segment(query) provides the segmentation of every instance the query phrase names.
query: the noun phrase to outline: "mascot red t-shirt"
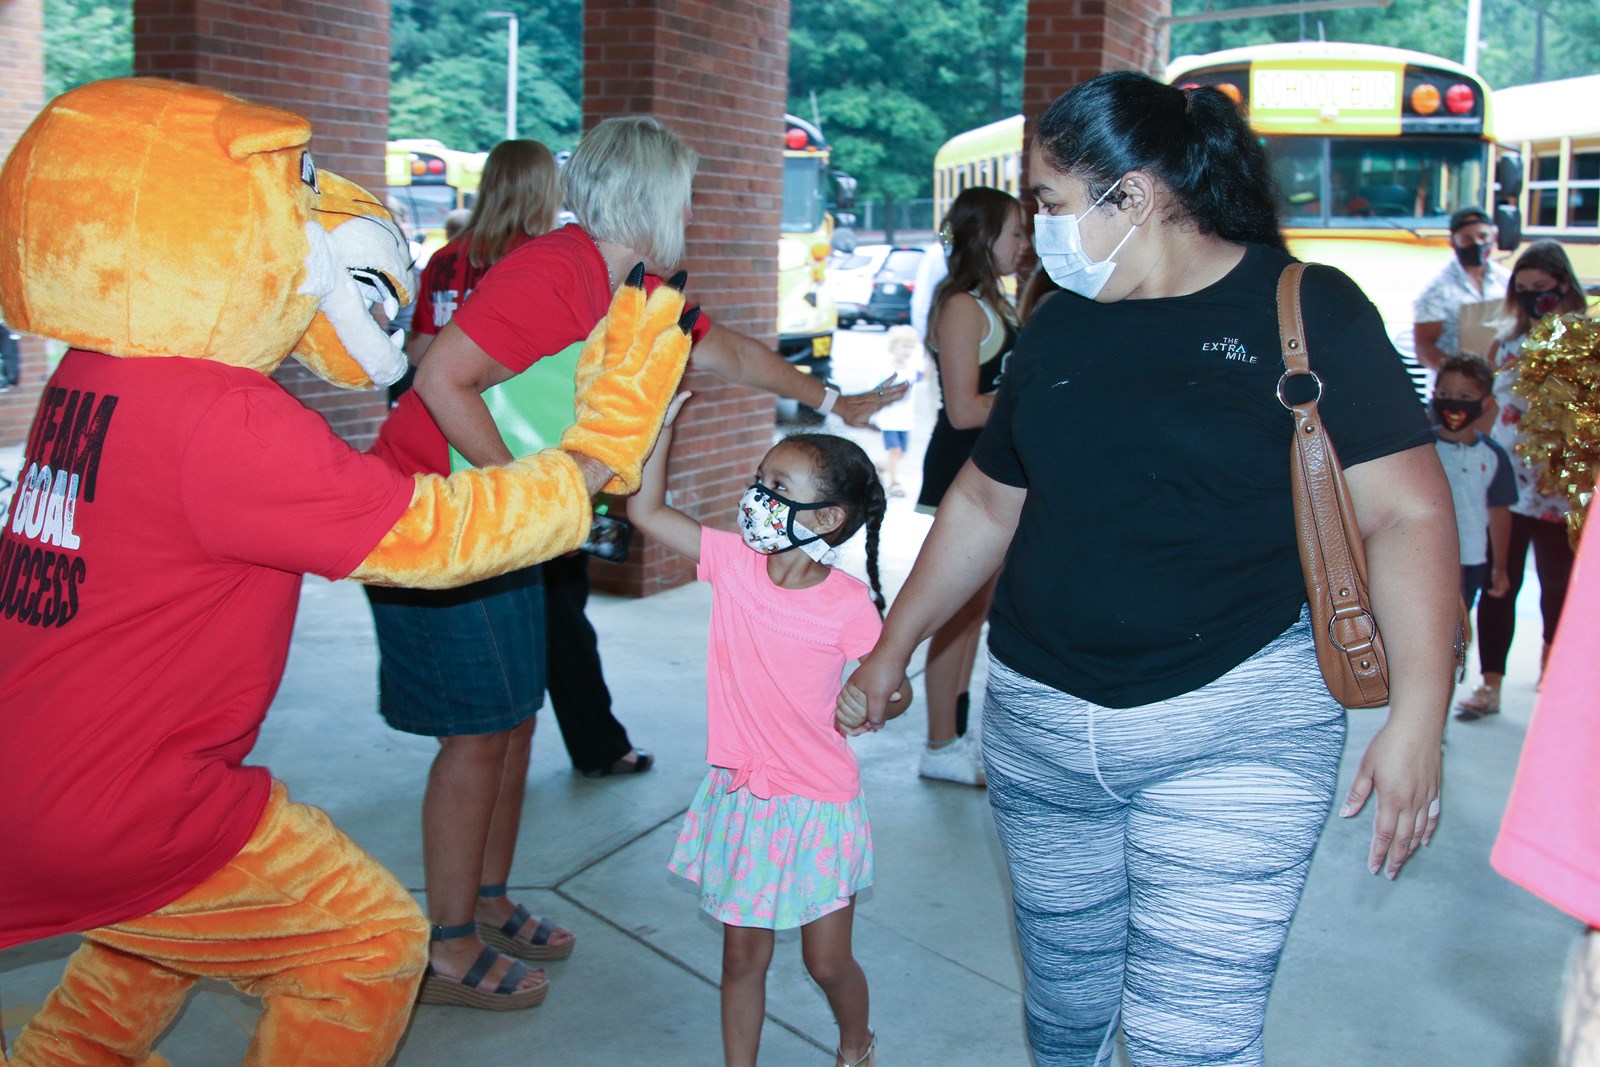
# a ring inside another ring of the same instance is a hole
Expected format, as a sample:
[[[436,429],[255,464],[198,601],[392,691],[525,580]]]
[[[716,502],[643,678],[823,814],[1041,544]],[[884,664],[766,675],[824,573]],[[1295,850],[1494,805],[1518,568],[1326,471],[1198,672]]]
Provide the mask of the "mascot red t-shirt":
[[[169,358],[131,360],[72,350],[48,384],[25,447],[26,465],[0,539],[0,643],[7,661],[0,684],[0,774],[8,798],[0,817],[0,858],[27,878],[0,878],[0,947],[147,914],[177,898],[228,862],[250,836],[269,796],[268,770],[242,767],[280,680],[304,572],[343,579],[378,545],[412,500],[413,480],[329,435],[325,421],[259,372],[209,362]],[[120,713],[108,720],[103,709],[112,700]]]

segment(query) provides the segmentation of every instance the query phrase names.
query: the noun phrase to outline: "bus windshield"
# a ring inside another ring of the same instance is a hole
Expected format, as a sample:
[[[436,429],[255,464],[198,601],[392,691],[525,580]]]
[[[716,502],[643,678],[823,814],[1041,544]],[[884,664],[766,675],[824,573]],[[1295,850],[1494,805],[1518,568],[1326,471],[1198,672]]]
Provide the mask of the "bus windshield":
[[[1409,137],[1272,137],[1265,138],[1277,180],[1284,224],[1291,227],[1340,227],[1445,226],[1450,214],[1462,207],[1480,205],[1487,180],[1487,152],[1483,141],[1473,138]]]
[[[456,207],[456,190],[444,185],[409,185],[405,186],[391,186],[388,191],[406,206],[409,224],[416,229],[442,229],[447,214]]]
[[[826,206],[825,174],[820,155],[787,155],[785,159],[781,230],[788,233],[807,233],[817,230],[822,224]]]

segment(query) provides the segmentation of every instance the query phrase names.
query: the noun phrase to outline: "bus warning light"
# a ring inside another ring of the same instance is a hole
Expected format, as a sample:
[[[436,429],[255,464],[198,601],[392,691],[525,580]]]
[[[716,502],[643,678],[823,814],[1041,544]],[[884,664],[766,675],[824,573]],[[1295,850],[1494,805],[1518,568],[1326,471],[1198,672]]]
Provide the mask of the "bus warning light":
[[[1465,83],[1458,83],[1453,85],[1446,91],[1445,98],[1446,106],[1451,113],[1458,115],[1469,114],[1474,108],[1476,101],[1473,89]]]
[[[1441,102],[1441,95],[1437,87],[1429,83],[1423,83],[1416,86],[1411,92],[1411,104],[1414,111],[1421,115],[1432,115],[1438,110]]]

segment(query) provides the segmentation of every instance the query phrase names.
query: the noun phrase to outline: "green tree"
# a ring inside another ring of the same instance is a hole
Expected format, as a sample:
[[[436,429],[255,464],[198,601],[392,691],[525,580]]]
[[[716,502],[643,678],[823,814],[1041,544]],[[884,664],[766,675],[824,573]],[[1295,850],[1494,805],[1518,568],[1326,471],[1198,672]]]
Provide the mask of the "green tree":
[[[909,4],[899,0],[795,0],[790,10],[789,110],[805,118],[819,117],[823,131],[835,148],[834,164],[857,177],[862,198],[892,197],[902,200],[931,195],[931,164],[938,147],[955,133],[1017,113],[1020,107],[1026,0],[943,0],[939,3]]]
[[[391,43],[390,134],[392,138],[431,137],[461,151],[486,151],[505,136],[506,20],[482,17],[488,5],[470,0],[395,0],[392,6]],[[518,80],[518,135],[540,140],[556,151],[573,147],[581,131],[581,0],[511,0],[491,6],[519,15]]]
[[[1361,8],[1306,14],[1303,21],[1296,15],[1187,24],[1173,27],[1171,55],[1200,54],[1225,48],[1304,39],[1394,45],[1461,62],[1465,53],[1466,0],[1437,3],[1432,0],[1396,0],[1387,8]],[[1483,0],[1478,68],[1492,89],[1600,72],[1600,5],[1593,0]],[[1173,0],[1174,15],[1259,6],[1262,0]],[[1542,51],[1537,43],[1540,12],[1545,20],[1545,43]]]
[[[45,90],[47,99],[81,84],[109,77],[126,76],[132,74],[133,48],[131,1],[106,3],[102,0],[46,0],[44,8],[45,62]]]

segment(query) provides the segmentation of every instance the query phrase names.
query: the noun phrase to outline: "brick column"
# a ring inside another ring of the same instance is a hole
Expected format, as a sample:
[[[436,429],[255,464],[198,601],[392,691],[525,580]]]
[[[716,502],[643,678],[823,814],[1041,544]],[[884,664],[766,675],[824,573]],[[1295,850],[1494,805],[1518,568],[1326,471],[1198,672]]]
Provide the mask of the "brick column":
[[[584,7],[584,128],[611,116],[648,113],[676,132],[700,154],[686,262],[691,300],[704,306],[716,322],[771,344],[775,343],[777,246],[781,212],[783,161],[781,149],[787,82],[788,0],[747,0],[736,5],[705,0],[586,0]],[[704,523],[731,530],[735,501],[773,438],[774,398],[692,370],[685,385],[696,394],[678,424],[670,462],[670,489],[675,504]],[[596,563],[589,570],[597,589],[645,596],[693,580],[693,566],[665,549],[639,540],[627,565]]]
[[[44,104],[43,0],[8,0],[0,4],[0,161],[5,158]],[[16,387],[0,392],[0,447],[14,446],[24,441],[46,376],[44,341],[35,337],[23,337],[21,344],[21,381]],[[0,475],[12,479],[19,473],[14,470],[0,470]]]
[[[1022,112],[1026,120],[1025,145],[1031,142],[1035,121],[1056,97],[1076,84],[1110,70],[1137,70],[1159,77],[1164,29],[1158,19],[1171,14],[1171,0],[1028,0]]]
[[[390,4],[385,0],[274,0],[134,0],[135,73],[196,83],[307,116],[314,127],[311,147],[318,165],[382,194],[388,118]],[[387,410],[383,392],[353,392],[328,385],[289,359],[275,377],[284,387],[329,419],[333,428],[358,448],[370,443]]]

